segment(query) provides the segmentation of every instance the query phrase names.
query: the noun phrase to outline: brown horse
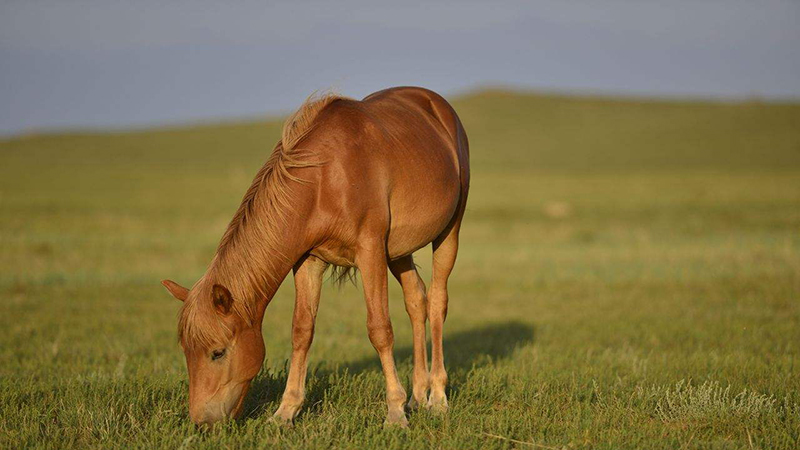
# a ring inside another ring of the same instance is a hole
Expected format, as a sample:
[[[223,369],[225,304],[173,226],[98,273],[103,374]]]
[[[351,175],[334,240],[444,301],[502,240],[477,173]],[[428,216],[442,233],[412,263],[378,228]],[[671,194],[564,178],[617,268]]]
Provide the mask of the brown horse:
[[[262,366],[265,353],[261,327],[265,309],[284,278],[293,270],[296,293],[292,330],[293,349],[286,388],[274,419],[291,423],[304,401],[307,353],[311,345],[324,271],[329,266],[360,269],[366,303],[368,335],[380,358],[386,382],[388,411],[386,423],[408,424],[404,410],[406,394],[396,372],[393,350],[393,332],[388,311],[387,267],[401,284],[413,331],[413,391],[408,407],[426,406],[441,411],[448,409],[445,388],[447,377],[443,362],[442,331],[448,304],[447,281],[456,260],[459,231],[468,194],[469,172],[467,137],[453,108],[438,94],[421,88],[399,87],[377,92],[360,101],[329,95],[308,100],[284,125],[281,139],[257,175],[225,233],[208,270],[190,290],[168,280],[162,282],[172,295],[184,302],[179,319],[179,334],[189,373],[189,413],[194,422],[205,425],[240,414],[249,385]],[[412,253],[432,242],[434,271],[428,292],[413,263]],[[426,321],[430,320],[432,344],[432,369],[428,373],[426,349]]]

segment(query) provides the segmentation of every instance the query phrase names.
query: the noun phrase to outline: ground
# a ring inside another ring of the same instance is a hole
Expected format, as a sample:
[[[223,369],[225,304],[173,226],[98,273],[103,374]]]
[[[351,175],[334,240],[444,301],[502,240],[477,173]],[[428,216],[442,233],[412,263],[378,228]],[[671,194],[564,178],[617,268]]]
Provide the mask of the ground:
[[[458,261],[450,283],[450,305],[444,344],[449,377],[450,413],[441,417],[424,411],[411,414],[409,429],[384,429],[384,386],[377,359],[366,335],[364,301],[359,287],[325,287],[311,359],[307,405],[292,429],[268,423],[283,388],[289,354],[293,288],[288,279],[268,309],[263,326],[268,357],[248,399],[243,419],[206,433],[195,430],[187,415],[187,375],[176,337],[178,303],[158,283],[165,277],[190,286],[202,273],[251,179],[279,136],[279,120],[124,132],[33,134],[0,140],[0,448],[198,448],[237,447],[312,448],[741,448],[792,449],[800,445],[800,104],[735,103],[574,98],[483,90],[454,100],[471,140],[473,179]],[[391,285],[390,299],[400,373],[410,392],[411,331],[398,287]],[[415,256],[425,279],[429,278],[430,248]]]

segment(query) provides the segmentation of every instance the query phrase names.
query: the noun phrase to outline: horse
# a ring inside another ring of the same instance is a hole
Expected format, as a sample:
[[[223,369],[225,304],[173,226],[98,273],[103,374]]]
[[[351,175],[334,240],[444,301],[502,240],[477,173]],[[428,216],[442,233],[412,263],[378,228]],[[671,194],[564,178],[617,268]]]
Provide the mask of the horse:
[[[179,341],[185,355],[189,379],[189,416],[198,426],[240,416],[251,381],[261,369],[265,355],[261,324],[267,307],[284,278],[293,271],[296,295],[292,326],[292,350],[287,382],[280,404],[271,420],[290,425],[304,402],[308,352],[312,342],[324,271],[328,268],[360,271],[366,305],[368,336],[379,357],[386,384],[387,424],[408,425],[404,407],[448,411],[446,392],[447,375],[443,359],[442,336],[448,305],[448,280],[456,260],[460,230],[469,188],[469,153],[466,133],[454,109],[443,97],[425,88],[397,87],[376,92],[359,101],[334,94],[312,95],[285,121],[279,142],[257,174],[221,239],[211,263],[201,278],[189,290],[170,280],[161,281],[168,291],[183,303],[179,315]],[[413,333],[412,395],[409,400],[396,372],[393,353],[394,337],[388,309],[388,271],[400,282]],[[428,291],[413,262],[414,252],[432,243],[432,277]],[[430,320],[431,370],[427,368],[426,323]]]

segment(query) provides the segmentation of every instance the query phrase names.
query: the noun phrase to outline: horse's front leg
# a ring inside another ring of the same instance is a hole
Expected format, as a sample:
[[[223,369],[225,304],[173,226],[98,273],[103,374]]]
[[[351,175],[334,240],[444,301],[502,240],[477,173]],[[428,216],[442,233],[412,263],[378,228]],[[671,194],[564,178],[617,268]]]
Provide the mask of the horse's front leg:
[[[307,370],[307,355],[313,339],[315,322],[317,313],[323,276],[327,263],[313,256],[309,255],[293,266],[296,296],[292,327],[292,340],[293,346],[291,360],[286,387],[279,407],[273,417],[279,422],[289,424],[298,414],[305,398],[305,382]]]

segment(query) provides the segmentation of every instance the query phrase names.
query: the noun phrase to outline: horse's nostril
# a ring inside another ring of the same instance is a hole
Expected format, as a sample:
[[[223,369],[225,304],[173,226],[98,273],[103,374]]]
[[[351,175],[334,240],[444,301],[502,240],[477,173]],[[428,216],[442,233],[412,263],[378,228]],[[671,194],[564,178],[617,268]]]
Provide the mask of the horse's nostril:
[[[209,427],[212,425],[213,421],[206,410],[203,408],[196,408],[190,411],[190,419],[194,422],[196,426],[201,427]]]
[[[195,416],[191,418],[195,425],[199,429],[208,430],[212,428],[217,421],[216,419],[206,414],[203,414],[199,416]]]

